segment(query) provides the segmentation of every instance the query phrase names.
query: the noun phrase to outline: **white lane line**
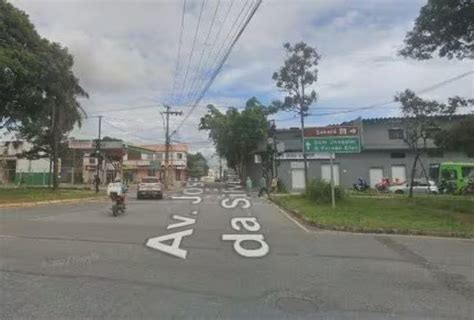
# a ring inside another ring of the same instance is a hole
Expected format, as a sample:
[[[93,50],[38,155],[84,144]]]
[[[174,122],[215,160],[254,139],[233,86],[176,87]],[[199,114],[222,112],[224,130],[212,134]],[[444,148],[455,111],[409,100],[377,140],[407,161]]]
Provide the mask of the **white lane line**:
[[[298,226],[306,232],[308,233],[312,232],[308,229],[294,218],[292,217],[286,212],[282,209],[276,205],[272,203],[273,205],[274,206],[281,212],[290,220],[296,224]]]

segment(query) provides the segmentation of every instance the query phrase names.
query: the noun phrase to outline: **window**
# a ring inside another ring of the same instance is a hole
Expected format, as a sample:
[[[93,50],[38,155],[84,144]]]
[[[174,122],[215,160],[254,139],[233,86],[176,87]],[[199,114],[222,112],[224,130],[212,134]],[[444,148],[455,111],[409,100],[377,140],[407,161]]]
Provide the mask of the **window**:
[[[429,176],[432,180],[437,181],[439,177],[439,168],[440,164],[430,164],[429,171]]]
[[[96,164],[96,159],[94,158],[89,158],[89,164]]]
[[[462,172],[462,177],[465,178],[474,178],[474,167],[463,167],[461,168]]]
[[[391,158],[399,159],[401,158],[405,158],[406,156],[404,152],[392,152],[391,154]]]
[[[451,169],[445,169],[447,170],[443,170],[441,174],[442,174],[442,178],[446,180],[456,180],[457,178],[457,172],[455,170]]]
[[[177,153],[177,159],[180,160],[184,157],[183,156],[181,153]]]
[[[153,169],[148,169],[148,176],[155,176],[156,174],[155,169],[151,168]]]
[[[389,129],[388,132],[390,141],[391,140],[403,140],[404,136],[404,131],[401,129]]]

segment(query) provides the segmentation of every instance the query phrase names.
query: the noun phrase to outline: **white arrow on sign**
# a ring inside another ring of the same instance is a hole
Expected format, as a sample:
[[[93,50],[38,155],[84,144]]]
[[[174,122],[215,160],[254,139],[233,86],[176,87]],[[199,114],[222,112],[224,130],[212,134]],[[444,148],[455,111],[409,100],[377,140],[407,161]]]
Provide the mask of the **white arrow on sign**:
[[[310,149],[311,145],[310,141],[307,141],[306,144],[306,148],[309,149]]]

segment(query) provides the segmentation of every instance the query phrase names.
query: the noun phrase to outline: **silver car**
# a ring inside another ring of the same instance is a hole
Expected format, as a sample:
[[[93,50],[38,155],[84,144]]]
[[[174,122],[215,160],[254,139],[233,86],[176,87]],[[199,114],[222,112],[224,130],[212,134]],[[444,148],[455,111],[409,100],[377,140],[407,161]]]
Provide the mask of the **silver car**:
[[[424,180],[415,180],[413,184],[413,193],[426,194],[439,194],[439,190],[435,182],[431,180],[428,181]],[[392,193],[400,194],[404,194],[409,192],[410,187],[410,183],[408,182],[409,183],[404,183],[400,185],[393,185],[389,187],[388,191]]]

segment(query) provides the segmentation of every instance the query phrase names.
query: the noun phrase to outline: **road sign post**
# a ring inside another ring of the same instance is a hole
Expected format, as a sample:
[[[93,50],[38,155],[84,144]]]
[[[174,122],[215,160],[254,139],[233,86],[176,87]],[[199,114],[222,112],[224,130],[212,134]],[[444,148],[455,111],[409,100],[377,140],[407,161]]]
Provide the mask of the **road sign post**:
[[[332,208],[335,208],[335,187],[333,161],[334,163],[335,153],[357,153],[361,152],[360,128],[357,126],[331,126],[325,127],[306,128],[304,132],[304,153],[330,153],[330,175]]]
[[[336,205],[335,202],[335,188],[334,177],[333,160],[334,155],[335,154],[331,153],[330,158],[330,166],[331,184],[331,192],[332,208],[334,209]]]

